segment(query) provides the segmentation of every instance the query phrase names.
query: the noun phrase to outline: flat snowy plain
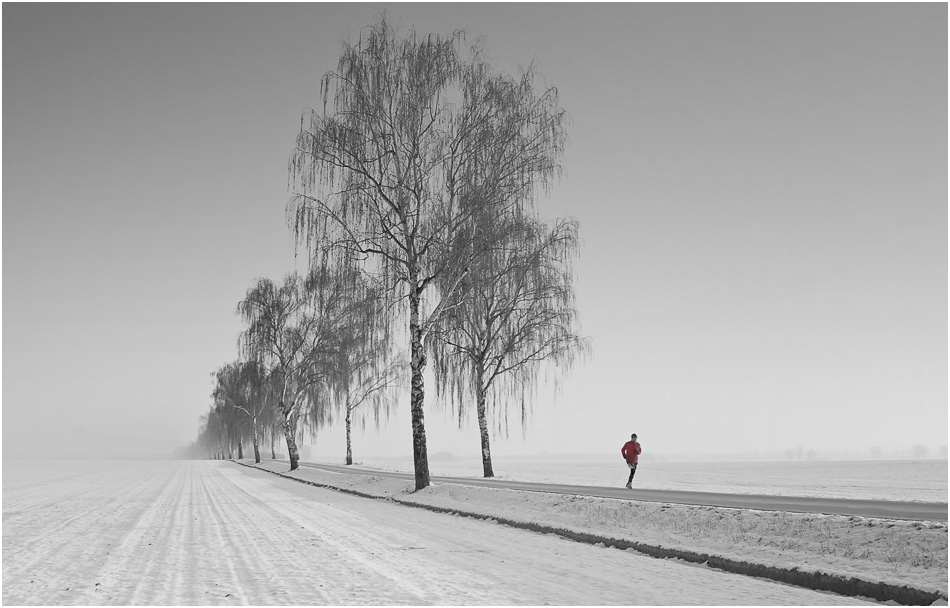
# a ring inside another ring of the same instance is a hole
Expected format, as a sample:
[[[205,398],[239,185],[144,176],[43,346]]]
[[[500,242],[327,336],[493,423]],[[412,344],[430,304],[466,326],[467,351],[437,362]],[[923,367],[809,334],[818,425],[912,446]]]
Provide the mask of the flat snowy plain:
[[[648,455],[642,458],[636,477],[637,488],[786,496],[811,496],[832,498],[948,502],[948,460],[759,460],[687,461],[653,460]],[[626,482],[628,471],[618,450],[614,455],[593,454],[587,455],[512,456],[495,459],[494,472],[497,478],[532,482],[617,487]],[[483,471],[479,456],[455,457],[436,454],[429,458],[432,475],[479,477]],[[413,471],[411,459],[386,459],[378,457],[359,458],[360,466],[405,472]]]
[[[626,551],[594,546],[475,519],[444,514],[306,485],[264,471],[222,461],[157,461],[123,462],[6,460],[3,464],[3,604],[376,604],[627,604],[782,604],[805,605],[858,604],[873,602],[814,591]],[[405,481],[302,470],[296,477],[395,498],[528,521],[553,521],[593,530],[608,525],[614,537],[636,531],[637,522],[683,521],[683,529],[669,537],[689,544],[722,528],[724,510],[656,505],[606,499],[573,499],[553,495],[438,484],[417,493]],[[895,528],[928,559],[916,566],[896,564],[878,570],[875,561],[864,558],[866,572],[947,591],[946,524],[851,521],[853,529],[872,528],[885,537]],[[805,530],[813,525],[786,515],[785,524]],[[286,463],[268,462],[265,468],[284,473]],[[750,547],[737,540],[732,549],[744,554]],[[744,533],[742,523],[730,533]]]

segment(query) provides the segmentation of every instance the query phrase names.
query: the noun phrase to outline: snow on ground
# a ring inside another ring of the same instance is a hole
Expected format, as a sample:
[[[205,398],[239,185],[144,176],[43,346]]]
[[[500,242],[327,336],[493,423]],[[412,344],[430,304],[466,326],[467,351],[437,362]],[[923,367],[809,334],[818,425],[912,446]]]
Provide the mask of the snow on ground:
[[[123,462],[6,460],[3,464],[3,604],[125,605],[130,604],[358,604],[362,605],[481,604],[719,604],[819,605],[868,603],[859,599],[837,596],[623,551],[588,545],[479,520],[448,515],[299,484],[267,472],[220,461],[155,461]],[[457,487],[439,486],[412,496],[473,503],[473,496]],[[406,493],[406,482],[350,480],[371,487],[401,486],[386,491]]]
[[[603,498],[577,497],[437,483],[420,492],[413,492],[414,483],[373,476],[334,474],[305,467],[289,474],[298,478],[375,495],[396,497],[400,500],[550,526],[662,547],[709,554],[765,565],[809,571],[817,571],[947,594],[948,550],[947,524],[943,522],[918,522],[872,518],[763,511],[629,501]],[[285,473],[289,468],[286,462],[266,461],[260,466]]]
[[[641,461],[636,477],[638,488],[650,489],[834,498],[938,502],[948,502],[948,460],[831,460],[797,461],[756,460],[738,461],[671,461],[651,460],[648,453]],[[625,483],[629,472],[617,448],[616,454],[553,454],[545,456],[508,456],[494,458],[494,473],[497,478],[529,482],[619,487]],[[449,454],[433,454],[428,461],[432,475],[455,476],[482,476],[481,456],[460,457]],[[360,466],[412,473],[412,460],[375,457],[360,457]]]

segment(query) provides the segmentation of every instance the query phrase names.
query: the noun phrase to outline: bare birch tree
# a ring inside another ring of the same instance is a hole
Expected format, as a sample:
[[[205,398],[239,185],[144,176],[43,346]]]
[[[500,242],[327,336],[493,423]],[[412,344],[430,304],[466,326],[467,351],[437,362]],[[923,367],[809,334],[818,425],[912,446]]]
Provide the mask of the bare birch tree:
[[[296,468],[298,457],[295,439],[299,409],[296,401],[299,369],[308,363],[312,355],[312,337],[313,320],[306,309],[306,302],[300,277],[295,274],[288,274],[280,285],[268,279],[259,279],[254,287],[249,290],[238,306],[238,312],[248,326],[241,335],[239,347],[243,355],[260,365],[270,381],[274,383],[292,470]]]
[[[394,401],[393,391],[398,387],[398,381],[403,372],[405,365],[403,361],[374,352],[364,350],[351,352],[344,364],[341,376],[341,381],[337,386],[336,397],[337,402],[344,413],[346,441],[345,465],[353,465],[352,436],[353,419],[355,415],[362,429],[366,429],[366,421],[371,415],[378,430],[382,416],[388,417]]]
[[[299,458],[296,437],[301,416],[319,402],[321,391],[327,391],[338,372],[340,358],[366,321],[364,294],[358,291],[361,276],[356,268],[328,255],[322,255],[304,278],[292,272],[279,286],[267,279],[260,279],[238,306],[238,312],[248,325],[240,340],[242,354],[262,367],[275,392],[292,469],[297,469]]]
[[[353,409],[366,405],[373,406],[377,419],[381,410],[388,412],[389,401],[384,398],[395,385],[392,372],[389,367],[391,343],[390,334],[392,324],[379,291],[366,280],[366,276],[357,269],[351,256],[332,255],[325,258],[324,265],[332,265],[335,272],[311,273],[308,288],[312,290],[341,289],[345,291],[349,323],[341,323],[336,328],[337,351],[332,355],[332,365],[325,365],[326,373],[323,383],[314,386],[303,395],[308,405],[305,428],[315,440],[320,428],[332,424],[335,412],[342,410],[346,421],[348,446],[350,441],[350,432]],[[314,283],[321,280],[325,282],[331,277],[334,283],[321,286]]]
[[[424,421],[425,336],[444,313],[472,261],[494,238],[494,231],[474,232],[476,217],[501,217],[531,200],[529,196],[491,196],[489,189],[481,189],[476,197],[469,183],[485,167],[500,171],[491,184],[528,183],[540,173],[554,173],[564,141],[563,112],[558,106],[556,91],[549,89],[535,95],[531,70],[519,81],[493,76],[478,47],[466,61],[460,51],[462,34],[422,36],[411,30],[401,39],[383,18],[362,32],[356,45],[344,44],[336,72],[328,72],[322,80],[323,112],[305,111],[289,169],[295,194],[288,205],[288,217],[299,240],[312,249],[338,248],[363,257],[365,271],[381,282],[393,303],[406,303],[394,312],[407,314],[409,338],[410,400],[416,489],[430,485]]]
[[[213,395],[216,400],[220,400],[225,404],[243,413],[250,422],[250,437],[254,452],[255,463],[260,463],[260,450],[259,446],[263,420],[265,416],[268,403],[265,396],[265,384],[263,375],[259,366],[255,362],[245,361],[236,361],[221,367],[214,373],[216,384]]]
[[[488,412],[491,406],[498,431],[507,433],[508,407],[513,404],[518,407],[523,431],[543,363],[559,372],[570,368],[578,356],[588,352],[587,342],[578,335],[579,326],[574,297],[572,262],[577,250],[577,223],[560,220],[550,228],[535,220],[521,217],[516,228],[508,232],[508,238],[473,263],[456,306],[452,306],[444,322],[429,335],[434,353],[437,394],[447,399],[457,409],[461,423],[467,411],[473,404],[477,413],[484,477],[493,477],[489,436]]]

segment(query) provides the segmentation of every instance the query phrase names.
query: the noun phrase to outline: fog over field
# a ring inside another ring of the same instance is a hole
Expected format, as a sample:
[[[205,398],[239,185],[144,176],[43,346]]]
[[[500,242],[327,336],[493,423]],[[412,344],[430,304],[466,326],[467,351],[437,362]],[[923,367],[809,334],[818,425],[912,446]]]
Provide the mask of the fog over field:
[[[697,456],[947,458],[948,399],[947,132],[947,4],[518,4],[66,5],[5,3],[3,9],[4,339],[3,458],[118,458],[164,456],[193,441],[211,401],[212,371],[237,357],[238,304],[253,280],[306,269],[306,256],[296,257],[287,223],[288,165],[305,107],[321,108],[320,77],[337,66],[342,41],[354,41],[384,8],[392,22],[425,34],[465,29],[471,41],[481,35],[497,69],[513,74],[533,61],[570,116],[564,175],[537,205],[543,218],[576,218],[582,242],[575,268],[578,312],[593,354],[560,379],[560,393],[542,384],[523,435],[518,418],[492,440],[496,456],[615,452],[636,431],[647,459]],[[429,454],[473,455],[479,452],[476,420],[458,420],[435,400],[430,368],[427,378],[426,425]],[[409,457],[412,446],[407,392],[389,419],[354,432],[354,456]],[[339,422],[323,429],[304,457],[343,460],[343,429]]]

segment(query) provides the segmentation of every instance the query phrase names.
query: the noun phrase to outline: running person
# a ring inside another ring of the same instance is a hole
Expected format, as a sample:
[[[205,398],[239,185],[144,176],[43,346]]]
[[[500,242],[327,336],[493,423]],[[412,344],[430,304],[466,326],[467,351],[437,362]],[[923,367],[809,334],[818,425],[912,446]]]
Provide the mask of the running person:
[[[638,457],[641,452],[641,446],[637,441],[637,434],[631,434],[631,440],[624,444],[621,450],[621,452],[625,459],[630,470],[630,474],[625,487],[630,489],[637,467],[638,461]]]

